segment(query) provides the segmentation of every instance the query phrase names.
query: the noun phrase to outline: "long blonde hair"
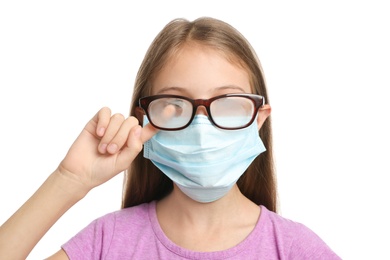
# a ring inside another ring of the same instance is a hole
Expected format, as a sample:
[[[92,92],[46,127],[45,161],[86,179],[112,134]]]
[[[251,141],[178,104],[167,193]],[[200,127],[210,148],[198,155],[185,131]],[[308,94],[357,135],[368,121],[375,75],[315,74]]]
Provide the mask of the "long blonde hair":
[[[253,93],[263,95],[268,104],[269,102],[265,81],[260,63],[255,52],[243,35],[230,25],[222,21],[207,17],[201,17],[191,22],[185,19],[175,19],[168,23],[156,37],[149,48],[139,69],[135,83],[130,115],[136,116],[136,108],[140,97],[151,95],[151,87],[150,82],[171,56],[175,54],[183,45],[192,42],[213,48],[224,54],[227,59],[246,69],[249,74]],[[258,132],[267,150],[256,158],[236,183],[244,195],[258,205],[263,205],[275,213],[277,209],[277,201],[276,182],[272,150],[272,140],[271,121],[270,116]],[[143,157],[143,151],[141,151],[125,174],[124,189],[122,207],[125,208],[161,199],[173,190],[173,182],[167,177],[149,160]]]

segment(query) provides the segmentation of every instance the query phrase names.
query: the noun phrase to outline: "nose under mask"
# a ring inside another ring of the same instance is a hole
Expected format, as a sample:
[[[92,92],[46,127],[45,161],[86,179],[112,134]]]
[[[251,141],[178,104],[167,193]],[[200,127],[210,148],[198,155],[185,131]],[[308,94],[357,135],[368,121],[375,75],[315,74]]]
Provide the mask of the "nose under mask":
[[[144,157],[149,159],[187,195],[194,200],[205,203],[215,201],[227,194],[239,178],[246,170],[255,158],[260,154],[267,150],[259,136],[257,126],[257,119],[247,128],[236,130],[225,130],[215,127],[205,115],[196,115],[191,124],[186,129],[175,131],[160,131],[148,141],[144,145]],[[148,124],[148,118],[144,116],[144,125]]]

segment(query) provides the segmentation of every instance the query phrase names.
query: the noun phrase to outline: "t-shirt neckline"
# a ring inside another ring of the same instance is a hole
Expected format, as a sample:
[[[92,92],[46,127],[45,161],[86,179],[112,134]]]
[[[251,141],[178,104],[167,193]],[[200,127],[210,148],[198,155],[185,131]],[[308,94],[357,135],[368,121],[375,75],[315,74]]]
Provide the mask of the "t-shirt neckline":
[[[235,246],[222,251],[206,252],[193,251],[179,246],[172,241],[166,236],[161,227],[158,220],[156,210],[156,201],[151,201],[153,202],[149,203],[148,213],[152,228],[157,239],[170,251],[174,253],[179,256],[191,259],[198,258],[202,259],[211,258],[227,258],[232,257],[238,254],[244,250],[250,250],[249,248],[254,244],[254,240],[258,240],[262,239],[261,234],[261,229],[265,220],[267,214],[267,210],[264,206],[260,206],[261,212],[258,220],[254,228],[251,232],[245,239]]]

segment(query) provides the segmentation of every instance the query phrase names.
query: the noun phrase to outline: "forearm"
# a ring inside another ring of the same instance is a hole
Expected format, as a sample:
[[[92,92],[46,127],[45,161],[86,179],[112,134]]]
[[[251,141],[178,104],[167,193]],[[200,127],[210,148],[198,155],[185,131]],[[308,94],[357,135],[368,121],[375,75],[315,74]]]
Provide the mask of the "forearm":
[[[6,221],[0,228],[0,259],[25,259],[34,247],[43,236],[65,212],[86,195],[87,191],[77,180],[62,174],[58,171],[56,171],[48,177],[48,178],[27,202]]]

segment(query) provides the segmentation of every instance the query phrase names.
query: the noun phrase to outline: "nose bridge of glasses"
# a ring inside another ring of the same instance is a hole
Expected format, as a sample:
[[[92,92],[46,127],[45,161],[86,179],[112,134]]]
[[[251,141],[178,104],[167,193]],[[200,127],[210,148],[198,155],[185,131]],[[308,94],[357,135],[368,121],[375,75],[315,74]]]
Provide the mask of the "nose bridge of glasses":
[[[196,99],[198,100],[194,100],[194,104],[195,113],[198,115],[208,115],[208,113],[207,111],[210,104],[209,100],[205,99]]]

